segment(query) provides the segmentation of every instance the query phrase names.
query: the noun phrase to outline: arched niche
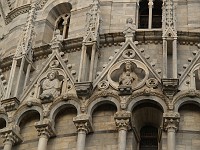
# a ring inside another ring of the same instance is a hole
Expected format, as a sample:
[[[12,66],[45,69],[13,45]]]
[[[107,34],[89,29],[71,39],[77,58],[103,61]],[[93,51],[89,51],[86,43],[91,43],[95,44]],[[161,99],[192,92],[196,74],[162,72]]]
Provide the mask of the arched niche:
[[[103,104],[113,104],[117,109],[118,112],[120,109],[120,105],[119,101],[115,98],[113,97],[109,97],[109,96],[105,98],[104,97],[100,97],[96,99],[92,102],[89,104],[88,109],[88,113],[91,117],[92,115],[94,110],[99,106]]]
[[[74,149],[76,148],[77,130],[74,124],[73,119],[73,118],[77,116],[77,109],[74,105],[70,104],[62,103],[60,103],[54,107],[52,112],[49,116],[53,117],[54,126],[56,133],[56,135],[57,137],[49,139],[47,149],[51,149],[53,147],[60,147],[60,142],[61,140],[65,142],[62,142],[62,146],[63,148]]]
[[[41,41],[36,41],[36,44],[39,43],[43,44],[48,43],[52,40],[54,30],[56,29],[56,22],[60,17],[61,16],[68,14],[70,17],[71,9],[72,11],[72,6],[74,3],[75,2],[70,0],[66,1],[62,0],[63,1],[55,1],[49,4],[41,10],[42,12],[42,16],[38,17],[43,21],[39,21],[41,22],[37,24],[41,34],[38,34],[36,39]],[[42,33],[41,31],[42,29]]]
[[[133,137],[134,141],[138,141],[134,143],[133,146],[138,145],[138,147],[142,150],[142,147],[149,146],[147,142],[147,141],[144,140],[148,137],[144,137],[145,134],[154,134],[154,143],[154,147],[158,149],[158,147],[161,147],[161,140],[162,132],[160,127],[162,126],[163,122],[163,114],[164,110],[161,104],[153,100],[149,99],[143,99],[134,104],[131,110],[132,110],[132,114],[135,137]],[[151,131],[151,129],[155,129],[156,132]],[[156,143],[155,145],[155,141],[156,139]],[[148,133],[143,133],[146,132]],[[145,144],[146,142],[146,145],[143,144]]]
[[[175,105],[174,103],[174,108],[175,112],[179,112],[178,111],[182,105],[189,104],[194,104],[199,106],[200,108],[200,98],[195,97],[193,98],[189,97],[186,97],[182,98],[176,101]]]
[[[80,114],[80,103],[79,105],[76,101],[72,100],[67,100],[69,101],[62,101],[56,104],[52,107],[51,108],[50,114],[50,118],[53,122],[53,124],[54,124],[56,116],[59,112],[60,110],[65,109],[72,107],[74,107],[76,109],[77,115]]]
[[[132,111],[134,108],[136,106],[141,103],[145,102],[149,102],[147,101],[154,103],[155,103],[161,108],[163,112],[167,112],[167,106],[163,99],[160,98],[155,96],[138,96],[140,97],[136,97],[130,100],[130,103],[128,105],[128,111]]]
[[[7,123],[5,119],[0,117],[0,129],[2,129],[6,127]]]
[[[12,148],[17,150],[19,149],[23,149],[29,147],[31,147],[33,149],[37,149],[38,139],[38,132],[35,127],[35,123],[40,121],[40,113],[36,110],[30,109],[26,111],[20,116],[18,124],[19,124],[20,130],[20,134],[23,140],[23,143],[16,145]]]
[[[195,142],[196,141],[200,141],[200,133],[199,135],[200,129],[200,106],[198,103],[194,103],[194,101],[187,101],[181,104],[178,110],[178,111],[180,115],[179,127],[177,132],[176,135],[176,140],[179,141],[184,141],[179,144],[180,147],[186,147],[189,149],[200,149],[200,145],[196,145]],[[192,144],[189,144],[190,143]]]
[[[98,142],[103,144],[96,144],[95,147],[96,145],[95,149],[105,149],[111,145],[113,149],[117,149],[117,140],[118,132],[117,132],[114,118],[114,114],[117,112],[117,108],[115,104],[108,101],[103,101],[105,102],[100,102],[96,104],[91,114],[92,116],[92,123],[94,132],[90,134],[87,135],[86,142],[86,150],[87,148],[89,149],[93,144],[94,143]],[[98,141],[96,140],[97,138],[98,140]]]
[[[28,107],[26,106],[22,106],[22,107],[18,109],[14,115],[15,125],[18,125],[19,126],[22,119],[28,114],[30,113],[28,112],[37,112],[39,115],[39,120],[42,120],[43,118],[43,111],[41,107],[37,106]]]

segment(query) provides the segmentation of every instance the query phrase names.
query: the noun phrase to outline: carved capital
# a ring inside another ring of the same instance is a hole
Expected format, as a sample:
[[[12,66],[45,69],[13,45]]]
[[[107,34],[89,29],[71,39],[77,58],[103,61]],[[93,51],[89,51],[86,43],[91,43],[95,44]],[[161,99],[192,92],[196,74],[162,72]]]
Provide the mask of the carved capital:
[[[11,111],[16,110],[20,103],[20,101],[15,97],[7,99],[1,101],[2,106],[4,107],[6,112],[7,112]]]
[[[13,146],[14,145],[18,143],[22,142],[22,138],[20,134],[19,133],[20,130],[18,126],[11,126],[0,130],[0,134],[3,139],[4,144],[6,142],[11,142]]]
[[[164,121],[163,122],[163,126],[166,131],[168,131],[168,129],[174,129],[176,132],[178,129],[180,118],[180,114],[177,112],[167,112],[169,113],[164,113],[163,116]]]
[[[41,122],[40,120],[40,122],[36,122],[35,125],[35,127],[38,132],[38,136],[41,137],[43,136],[48,138],[52,137],[56,135],[55,133],[55,129],[54,129],[52,124],[50,120],[49,119],[45,119]]]
[[[115,121],[117,129],[120,130],[129,130],[131,127],[131,113],[128,111],[118,111],[120,112],[116,112],[114,116]]]
[[[73,118],[73,121],[76,127],[78,132],[83,131],[87,132],[85,133],[93,132],[92,124],[91,121],[91,117],[89,115],[83,114],[82,114],[78,115],[79,116]]]

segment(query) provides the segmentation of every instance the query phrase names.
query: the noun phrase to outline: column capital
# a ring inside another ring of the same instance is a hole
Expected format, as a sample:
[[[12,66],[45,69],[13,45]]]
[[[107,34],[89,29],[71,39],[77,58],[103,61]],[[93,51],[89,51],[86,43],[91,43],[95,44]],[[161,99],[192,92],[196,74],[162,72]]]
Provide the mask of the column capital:
[[[131,112],[122,110],[123,111],[119,111],[115,113],[114,117],[116,126],[118,130],[129,130],[131,127]]]
[[[76,127],[78,132],[83,131],[87,132],[85,133],[93,132],[91,117],[89,115],[85,114],[82,114],[78,115],[79,116],[73,118],[73,121]]]
[[[56,134],[55,135],[55,130],[50,119],[43,119],[45,120],[41,121],[35,123],[35,127],[38,132],[38,136],[40,137],[44,136],[42,137],[49,138],[55,136]]]
[[[166,112],[168,113],[164,113],[163,116],[164,121],[163,122],[163,126],[166,131],[168,131],[168,129],[174,129],[175,131],[178,130],[179,123],[180,119],[180,114],[177,112]]]
[[[22,138],[20,134],[19,135],[20,128],[17,126],[10,126],[6,128],[0,130],[0,134],[3,139],[3,143],[5,144],[7,142],[11,142],[13,146],[14,145],[18,143],[21,143],[22,142]]]

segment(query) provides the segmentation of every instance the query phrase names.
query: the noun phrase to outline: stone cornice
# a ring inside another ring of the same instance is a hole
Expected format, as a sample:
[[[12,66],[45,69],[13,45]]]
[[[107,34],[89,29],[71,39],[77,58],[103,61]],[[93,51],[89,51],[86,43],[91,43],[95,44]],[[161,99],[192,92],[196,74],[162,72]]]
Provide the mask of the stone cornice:
[[[162,43],[162,31],[149,31],[143,30],[145,31],[140,30],[138,31],[136,31],[136,41],[140,42],[139,43],[139,44],[144,43],[153,43],[157,44],[158,43]],[[116,32],[118,33],[113,33],[101,34],[100,37],[100,47],[115,46],[119,46],[122,42],[126,41],[122,32]],[[200,38],[200,33],[192,32],[178,32],[178,42],[181,44],[188,45],[197,45],[198,42],[199,44]],[[62,44],[63,44],[63,46],[62,51],[66,53],[74,52],[77,51],[81,50],[82,43],[83,37],[78,37],[80,38],[68,39],[64,40]],[[34,53],[34,57],[35,61],[46,57],[51,53],[50,46],[49,44],[44,44],[46,45],[41,45],[43,46],[33,48]],[[12,55],[5,57],[2,61],[0,68],[3,72],[10,69],[12,62]]]

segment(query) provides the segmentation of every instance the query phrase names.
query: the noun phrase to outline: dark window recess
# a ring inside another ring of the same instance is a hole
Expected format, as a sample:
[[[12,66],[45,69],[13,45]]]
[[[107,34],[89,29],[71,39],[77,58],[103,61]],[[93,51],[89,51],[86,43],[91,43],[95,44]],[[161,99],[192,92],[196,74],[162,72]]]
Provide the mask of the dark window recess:
[[[140,150],[158,150],[158,132],[157,128],[156,128],[152,126],[146,126],[142,128],[140,132],[141,137],[140,146]]]
[[[146,0],[142,0],[141,2],[140,0],[139,7],[140,5],[139,10],[139,26],[137,27],[142,28],[148,28],[148,22],[149,16],[148,1]]]
[[[154,6],[152,12],[152,28],[161,28],[162,26],[162,1],[160,0],[155,0],[154,2]]]
[[[61,17],[57,24],[57,28],[55,28],[60,30],[60,33],[62,36],[63,32],[63,28],[64,28],[63,22],[64,24],[64,19],[62,18]]]

